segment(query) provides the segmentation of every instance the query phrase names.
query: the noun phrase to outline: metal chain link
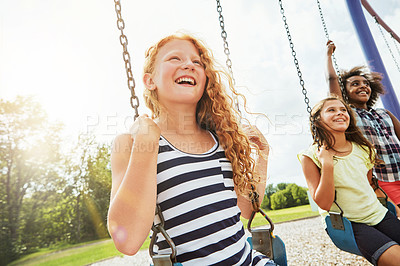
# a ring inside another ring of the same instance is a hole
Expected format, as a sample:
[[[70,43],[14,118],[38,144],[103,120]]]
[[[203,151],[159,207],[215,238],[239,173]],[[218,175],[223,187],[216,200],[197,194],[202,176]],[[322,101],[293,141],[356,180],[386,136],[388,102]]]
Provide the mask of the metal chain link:
[[[393,41],[394,45],[395,46],[397,51],[400,57],[400,51],[398,45],[397,46],[397,41],[394,37],[392,33],[391,32],[391,37]]]
[[[227,34],[225,30],[225,26],[224,19],[222,13],[222,7],[220,3],[220,0],[216,0],[217,4],[217,9],[219,16],[219,22],[221,29],[221,36],[223,40],[224,44],[224,52],[227,58],[226,63],[229,72],[232,79],[233,85],[233,86],[237,85],[234,78],[232,66],[232,62],[230,58],[230,53],[229,46],[227,40]],[[259,195],[254,185],[252,184],[250,185],[252,192],[249,193],[249,197],[250,197],[253,209],[253,211],[259,211],[260,209],[259,199]],[[241,111],[239,105],[238,97],[235,93],[233,96],[237,111],[238,111],[240,116],[241,116]]]
[[[121,5],[119,0],[114,0],[115,4],[115,9],[117,16],[117,26],[120,31],[120,42],[123,48],[123,59],[125,63],[126,74],[127,76],[127,81],[128,87],[131,93],[130,101],[131,107],[135,110],[135,114],[134,119],[136,119],[139,115],[138,110],[139,104],[139,100],[137,96],[135,94],[135,81],[132,72],[132,67],[130,59],[130,55],[127,48],[128,42],[128,40],[126,36],[123,31],[125,27],[125,24],[121,14]]]
[[[249,194],[249,197],[251,200],[252,207],[253,211],[259,211],[260,209],[259,195],[257,191],[256,192],[256,187],[252,184],[250,185],[252,190]]]
[[[223,40],[224,44],[224,52],[226,56],[226,65],[231,76],[234,88],[232,89],[236,90],[235,89],[236,82],[233,74],[232,63],[231,59],[230,58],[230,52],[228,43],[227,38],[227,34],[225,30],[225,27],[224,18],[222,14],[222,7],[220,3],[220,0],[216,0],[217,4],[217,11],[219,15],[219,22],[221,29],[221,36]],[[236,106],[236,108],[240,115],[241,115],[238,98],[236,94],[233,95],[234,99],[234,102]]]
[[[400,68],[398,63],[396,59],[388,42],[385,35],[379,22],[376,16],[372,17],[375,19],[375,23],[376,23],[379,30],[385,42],[386,46],[387,46],[389,51],[396,66],[399,72],[400,72]]]
[[[293,57],[293,61],[296,67],[300,85],[301,85],[302,89],[302,93],[304,96],[304,101],[306,104],[307,108],[307,112],[310,114],[312,109],[309,104],[310,101],[307,95],[307,91],[305,87],[305,82],[304,82],[297,57],[296,51],[294,50],[294,46],[287,21],[287,18],[286,18],[284,9],[281,0],[279,0],[280,10],[281,15],[282,13],[282,18],[286,32],[289,43],[291,49],[291,53]],[[310,120],[314,137],[316,142],[320,145],[320,141],[317,137],[315,133],[316,133],[316,128],[312,119],[311,118],[311,114],[310,116]]]
[[[156,254],[154,252],[154,248],[157,238],[157,233],[161,233],[171,249],[170,259],[172,263],[176,263],[177,262],[176,257],[177,253],[176,246],[172,239],[168,234],[165,229],[165,220],[162,214],[162,211],[160,205],[156,204],[156,208],[155,215],[156,217],[154,222],[153,223],[152,227],[153,235],[152,235],[149,247],[149,252],[152,259]],[[154,266],[158,265],[154,261],[153,260]],[[166,265],[164,264],[158,264],[161,265]]]
[[[342,82],[342,78],[338,67],[337,60],[336,60],[334,52],[332,54],[332,62],[333,60],[335,70],[337,74],[338,80],[341,90],[343,98],[346,103],[348,103],[348,98],[347,93],[344,87]],[[321,6],[319,0],[316,0],[317,2],[319,13],[321,21],[324,31],[326,39],[329,41],[330,39],[328,31],[325,20],[323,14]]]

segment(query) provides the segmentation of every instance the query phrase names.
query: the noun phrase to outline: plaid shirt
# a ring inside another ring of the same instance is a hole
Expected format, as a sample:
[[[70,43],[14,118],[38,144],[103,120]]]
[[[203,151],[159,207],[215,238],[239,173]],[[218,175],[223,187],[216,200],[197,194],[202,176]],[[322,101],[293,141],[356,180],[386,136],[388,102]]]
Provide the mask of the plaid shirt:
[[[395,133],[393,123],[389,115],[385,109],[372,109],[368,110],[356,108],[353,108],[356,114],[357,125],[361,130],[364,136],[374,145],[378,155],[378,158],[384,161],[384,164],[379,165],[374,168],[374,172],[379,181],[390,182],[399,181],[400,161],[400,143]]]

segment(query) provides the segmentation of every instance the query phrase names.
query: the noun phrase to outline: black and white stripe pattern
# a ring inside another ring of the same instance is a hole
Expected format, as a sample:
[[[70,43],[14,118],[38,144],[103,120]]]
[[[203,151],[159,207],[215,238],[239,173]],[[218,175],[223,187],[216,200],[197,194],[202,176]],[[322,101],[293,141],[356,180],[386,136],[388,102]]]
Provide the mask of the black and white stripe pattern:
[[[232,177],[232,168],[230,162],[226,159],[224,151],[217,142],[211,150],[203,154],[188,154],[177,149],[161,136],[159,144],[159,150],[157,170],[157,202],[160,206],[165,220],[165,228],[177,247],[177,260],[184,265],[265,265],[273,262],[259,253],[252,251],[246,240],[243,224],[240,220],[240,210],[237,205],[237,198]],[[158,253],[169,253],[170,249],[164,238],[159,234],[157,239]]]

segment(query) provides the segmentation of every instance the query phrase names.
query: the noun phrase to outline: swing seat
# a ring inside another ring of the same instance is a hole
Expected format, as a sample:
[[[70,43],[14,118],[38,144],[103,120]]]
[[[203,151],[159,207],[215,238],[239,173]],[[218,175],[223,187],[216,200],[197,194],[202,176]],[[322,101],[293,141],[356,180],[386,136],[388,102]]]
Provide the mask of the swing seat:
[[[396,216],[396,211],[395,206],[392,202],[388,201],[386,206],[388,210],[392,213],[393,213],[394,216]]]
[[[347,218],[343,217],[340,213],[335,213],[331,212],[325,217],[326,227],[327,225],[326,231],[327,229],[328,234],[335,246],[344,251],[358,255],[363,256],[359,250],[355,240],[353,231],[351,223]]]
[[[396,215],[396,210],[395,205],[391,202],[384,198],[378,198],[382,205],[386,207],[395,217]]]
[[[277,264],[281,266],[287,266],[287,261],[285,245],[281,238],[276,235],[271,235],[270,228],[266,229],[262,228],[260,229],[252,229],[252,237],[248,237],[247,240],[250,244],[251,248],[256,250],[261,253],[264,254],[273,260]]]
[[[162,255],[153,255],[152,259],[154,264],[150,264],[150,266],[154,266],[155,263],[158,266],[182,266],[182,264],[180,263],[172,263],[171,260],[170,254],[166,254]]]
[[[341,213],[330,212],[325,218],[326,225],[328,234],[335,246],[344,251],[358,255],[363,256],[359,250],[355,240],[353,231],[351,223],[346,217],[343,217]],[[378,198],[382,204],[391,212],[396,216],[396,210],[394,204],[385,198]]]

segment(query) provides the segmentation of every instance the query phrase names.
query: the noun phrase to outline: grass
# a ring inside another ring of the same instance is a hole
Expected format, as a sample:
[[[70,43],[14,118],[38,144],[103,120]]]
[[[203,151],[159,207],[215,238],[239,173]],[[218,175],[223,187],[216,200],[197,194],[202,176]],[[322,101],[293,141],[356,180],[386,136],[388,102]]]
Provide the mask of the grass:
[[[320,213],[312,211],[310,205],[299,206],[290,208],[268,211],[266,212],[268,216],[273,222],[274,224],[304,218],[311,217],[320,215],[318,214]],[[264,217],[260,214],[256,214],[252,222],[252,227],[256,227],[261,226],[269,224]],[[242,218],[241,219],[246,229],[248,220]]]
[[[22,258],[9,264],[9,266],[20,265],[84,265],[105,259],[117,256],[122,256],[122,254],[117,251],[112,241],[109,239],[105,241],[104,240],[92,242],[88,243],[90,244],[85,243],[78,245],[73,245],[69,247],[58,250],[52,250],[42,251],[25,256]]]
[[[110,239],[106,240],[93,241],[65,247],[66,246],[53,249],[45,249],[35,253],[26,256],[8,265],[10,266],[21,265],[42,265],[46,266],[55,265],[64,265],[68,266],[85,265],[113,257],[123,255],[118,251],[117,251],[112,241]],[[272,211],[268,211],[267,214],[275,224],[277,223],[299,219],[309,217],[318,216],[318,213],[311,211],[310,204],[296,207]],[[266,225],[269,223],[258,213],[253,220],[251,228],[259,226]],[[148,238],[142,246],[141,249],[148,249],[150,240]],[[242,220],[246,229],[247,227],[247,220],[243,219]]]

